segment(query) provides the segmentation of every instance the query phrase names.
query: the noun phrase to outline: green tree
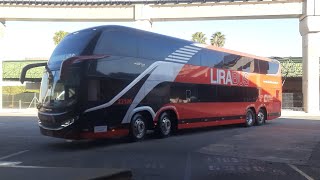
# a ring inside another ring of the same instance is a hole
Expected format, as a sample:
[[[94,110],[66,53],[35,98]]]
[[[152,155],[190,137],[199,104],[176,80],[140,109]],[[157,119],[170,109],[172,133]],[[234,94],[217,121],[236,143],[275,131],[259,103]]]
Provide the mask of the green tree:
[[[200,32],[195,32],[197,33],[192,34],[192,41],[205,44],[206,43],[206,39],[208,38],[206,38],[204,33]]]
[[[217,32],[212,35],[210,40],[211,44],[211,45],[219,47],[223,47],[225,43],[226,37],[225,39],[225,34],[224,36],[221,32]]]
[[[283,79],[283,85],[285,82],[287,77],[298,77],[302,76],[302,63],[293,62],[291,58],[286,58],[288,59],[283,59],[284,60],[280,61],[281,63],[281,72]]]
[[[59,44],[62,39],[67,35],[70,33],[64,31],[60,30],[61,31],[55,32],[53,39],[55,45]]]
[[[7,95],[11,96],[11,103],[10,107],[13,108],[14,106],[14,97],[17,93],[18,94],[22,93],[26,91],[25,86],[3,86],[3,94],[7,94]]]

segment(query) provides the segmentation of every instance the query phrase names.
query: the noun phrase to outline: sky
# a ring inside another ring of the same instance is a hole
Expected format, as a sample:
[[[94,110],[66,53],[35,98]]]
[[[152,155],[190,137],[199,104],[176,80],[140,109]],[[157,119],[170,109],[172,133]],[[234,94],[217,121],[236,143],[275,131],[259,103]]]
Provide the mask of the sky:
[[[222,32],[226,38],[225,48],[256,55],[266,57],[276,56],[281,57],[302,57],[302,39],[299,33],[299,19],[259,19],[257,20],[217,20],[195,21],[159,22],[154,22],[151,31],[187,40],[191,40],[191,35],[196,32],[202,32],[206,34],[208,44],[212,34],[218,31]],[[109,25],[114,24],[132,27],[136,27],[136,23],[132,22],[123,23],[97,22],[48,22],[26,21],[7,21],[6,25],[4,41],[5,47],[3,56],[4,60],[22,60],[26,58],[34,58],[38,57],[45,58],[49,58],[55,46],[53,42],[54,33],[60,30],[71,32],[77,31],[85,28],[103,25]]]

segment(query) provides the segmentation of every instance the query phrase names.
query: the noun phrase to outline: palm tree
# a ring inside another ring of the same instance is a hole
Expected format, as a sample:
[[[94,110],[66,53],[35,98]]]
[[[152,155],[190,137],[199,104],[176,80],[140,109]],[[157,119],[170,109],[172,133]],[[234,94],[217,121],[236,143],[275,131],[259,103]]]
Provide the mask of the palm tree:
[[[211,44],[212,45],[214,46],[223,47],[225,43],[225,34],[224,36],[221,32],[217,32],[212,35],[210,40]]]
[[[192,41],[205,44],[207,42],[205,42],[207,38],[206,38],[204,33],[200,32],[195,32],[197,33],[192,34]]]
[[[61,30],[57,32],[55,32],[53,39],[55,45],[59,44],[60,40],[61,42],[63,38],[69,34],[69,33]]]

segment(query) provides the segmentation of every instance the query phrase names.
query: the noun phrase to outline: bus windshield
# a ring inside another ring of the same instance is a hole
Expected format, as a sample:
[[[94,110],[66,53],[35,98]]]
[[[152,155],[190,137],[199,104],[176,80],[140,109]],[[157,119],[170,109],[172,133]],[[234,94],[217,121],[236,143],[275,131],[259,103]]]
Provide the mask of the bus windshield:
[[[61,80],[60,77],[60,71],[52,71],[52,77],[50,78],[49,72],[45,72],[42,79],[40,91],[40,100],[41,106],[48,107],[56,108],[60,108],[69,106],[73,105],[76,101],[76,97],[78,93],[79,81],[79,79],[77,75],[72,76],[66,80]]]
[[[60,68],[62,61],[71,57],[81,55],[83,54],[88,44],[96,33],[96,31],[92,30],[86,30],[88,31],[83,31],[77,32],[70,34],[63,39],[58,45],[53,52],[48,62],[48,67]]]

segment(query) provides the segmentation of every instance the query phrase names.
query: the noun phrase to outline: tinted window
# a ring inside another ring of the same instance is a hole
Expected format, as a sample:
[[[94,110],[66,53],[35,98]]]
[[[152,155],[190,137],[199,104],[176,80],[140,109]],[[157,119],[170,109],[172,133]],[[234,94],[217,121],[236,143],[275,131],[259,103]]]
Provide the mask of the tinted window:
[[[147,34],[139,34],[139,38],[138,41],[139,47],[138,52],[139,50],[139,56],[147,59],[156,60],[163,60],[169,56],[170,55],[174,56],[176,55],[172,54],[175,50],[179,49],[180,46],[173,44],[174,42],[170,39],[166,37],[161,37],[151,34],[145,35]]]
[[[238,61],[240,60],[241,56],[232,54],[227,54],[229,55],[224,56],[224,67],[222,68],[236,70],[240,67],[237,66],[239,66]]]
[[[217,86],[213,85],[198,85],[199,89],[198,87],[199,95],[199,101],[202,102],[216,102],[218,101],[217,96]]]
[[[265,61],[259,60],[260,73],[263,74],[267,74],[269,68],[269,64],[268,61]]]
[[[240,87],[232,86],[214,85],[202,84],[192,85],[185,83],[174,83],[171,85],[170,100],[173,103],[178,103],[201,102],[255,102],[258,96],[258,89],[253,87]]]
[[[277,74],[279,69],[279,63],[275,62],[268,62],[269,66],[268,72],[266,73],[271,74]]]
[[[217,97],[219,102],[243,102],[248,101],[247,99],[252,96],[257,96],[254,94],[246,94],[246,93],[249,88],[245,87],[241,87],[223,86],[217,86],[217,91],[218,97]]]
[[[174,83],[171,85],[170,92],[170,102],[173,103],[190,103],[197,102],[198,100],[198,90],[197,86],[193,84],[179,83]]]
[[[196,65],[197,66],[201,66],[201,54],[200,53],[196,53],[196,54],[192,56],[188,62],[188,64]]]
[[[237,70],[241,71],[242,70],[244,72],[250,72],[250,68],[252,63],[253,65],[253,60],[252,58],[244,57],[240,57],[242,58],[238,61]]]
[[[104,77],[107,76],[114,78],[125,79],[132,79],[137,77],[138,76],[149,67],[152,62],[152,61],[141,59],[130,57],[126,57],[112,56],[114,57],[109,57],[95,61],[96,62],[90,62],[88,71],[89,75]]]
[[[98,104],[101,102],[108,102],[124,89],[127,85],[129,85],[131,81],[127,79],[119,79],[108,77],[101,78],[97,77],[91,77],[88,81],[88,101],[94,101]]]
[[[54,66],[59,65],[60,67],[61,62],[66,59],[71,57],[81,55],[95,35],[96,31],[91,30],[87,30],[85,31],[81,31],[74,33],[71,34],[65,37],[58,45],[53,52],[49,60],[48,65],[50,66]]]
[[[100,38],[94,51],[94,54],[110,54],[114,55],[123,56],[137,57],[138,55],[137,36],[131,33],[124,32],[118,31],[106,31],[102,33]]]
[[[223,61],[224,55],[225,53],[212,50],[204,49],[201,52],[201,65],[204,66],[220,68],[224,67],[223,66]]]
[[[251,62],[250,67],[250,72],[253,73],[260,73],[259,66],[259,60],[255,59],[253,59],[255,60]]]

